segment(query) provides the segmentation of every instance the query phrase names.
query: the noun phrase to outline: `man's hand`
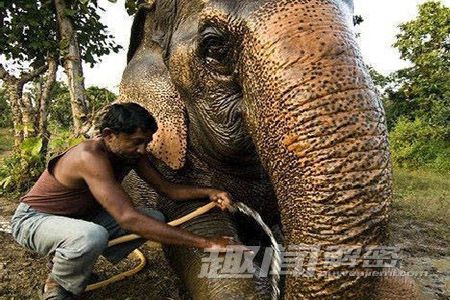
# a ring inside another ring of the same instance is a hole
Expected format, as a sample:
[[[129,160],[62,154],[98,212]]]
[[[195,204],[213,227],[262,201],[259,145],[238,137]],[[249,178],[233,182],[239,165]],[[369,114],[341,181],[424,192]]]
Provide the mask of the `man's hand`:
[[[220,207],[222,211],[231,208],[232,202],[231,196],[227,192],[216,190],[211,190],[209,197],[210,201],[215,202],[218,207]]]
[[[226,236],[221,236],[223,237],[218,237],[210,239],[211,245],[207,248],[206,248],[208,251],[213,252],[219,252],[236,251],[234,252],[243,251],[248,251],[253,253],[253,251],[245,246],[243,245],[237,244],[237,243],[232,237]]]

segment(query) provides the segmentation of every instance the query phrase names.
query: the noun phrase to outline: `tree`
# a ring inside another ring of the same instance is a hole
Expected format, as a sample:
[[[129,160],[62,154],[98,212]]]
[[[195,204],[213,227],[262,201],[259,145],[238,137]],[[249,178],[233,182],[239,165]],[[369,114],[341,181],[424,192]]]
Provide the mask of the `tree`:
[[[86,120],[88,116],[88,104],[85,96],[83,74],[78,39],[77,34],[73,27],[73,22],[70,18],[70,14],[74,15],[75,13],[67,9],[65,0],[54,0],[55,7],[59,30],[60,37],[61,53],[63,55],[64,67],[68,79],[68,83],[70,94],[70,100],[72,111],[73,122],[75,133],[78,134],[82,125]]]
[[[62,82],[57,81],[54,86],[51,93],[50,99],[49,120],[52,124],[65,129],[69,129],[72,124],[71,110],[70,97],[69,91],[67,85]]]
[[[7,128],[12,127],[11,113],[10,108],[7,102],[7,98],[6,91],[4,87],[0,87],[0,112],[2,112],[0,115],[0,128]]]
[[[4,81],[8,97],[8,102],[11,107],[16,147],[28,135],[35,135],[39,132],[29,121],[35,118],[28,115],[32,113],[31,104],[28,100],[27,94],[23,94],[24,86],[29,82],[40,76],[47,70],[49,73],[47,77],[51,78],[55,77],[50,72],[56,72],[53,67],[57,62],[57,51],[58,45],[55,39],[50,38],[56,35],[55,27],[50,26],[53,22],[51,18],[51,8],[47,5],[29,0],[16,3],[12,1],[2,2],[2,10],[0,10],[0,53],[4,55],[8,63],[6,64],[0,64],[0,79]],[[48,81],[45,83],[51,85],[53,81]],[[45,102],[45,98],[41,99]]]
[[[8,97],[13,118],[14,138],[15,146],[18,146],[23,140],[26,134],[33,131],[27,122],[23,117],[24,112],[26,116],[29,111],[29,97],[24,100],[22,98],[24,85],[41,74],[47,69],[47,65],[40,66],[40,67],[29,72],[22,72],[19,77],[9,74],[1,64],[0,67],[0,79],[5,81],[7,97]]]
[[[389,136],[393,161],[398,166],[415,168],[422,167],[428,167],[440,172],[448,173],[450,169],[450,20],[450,9],[438,1],[428,1],[418,7],[419,11],[417,18],[400,25],[400,32],[394,45],[400,52],[401,58],[410,61],[413,66],[398,71],[392,74],[388,78],[383,97],[387,113],[387,119],[390,132]]]
[[[394,118],[397,118],[402,115],[412,120],[418,116],[426,121],[429,125],[442,127],[446,128],[445,135],[450,138],[450,48],[450,8],[446,7],[439,1],[429,1],[419,6],[419,13],[416,19],[400,25],[400,32],[394,45],[401,52],[401,58],[410,61],[413,66],[399,71],[391,75],[390,86],[387,92]]]
[[[91,105],[90,110],[90,115],[93,116],[101,109],[108,104],[116,100],[117,99],[117,95],[105,88],[101,88],[94,86],[92,86],[87,89],[87,96]]]
[[[67,85],[61,82],[56,82],[51,93],[50,100],[51,105],[50,106],[49,117],[50,121],[59,127],[66,129],[70,127],[71,122],[70,111],[70,102],[68,101],[70,97]],[[118,96],[105,88],[101,88],[93,86],[86,89],[86,93],[90,106],[88,113],[92,116],[100,109],[115,100]]]
[[[78,0],[54,0],[55,9],[60,37],[60,48],[64,67],[68,80],[74,128],[75,133],[79,134],[83,123],[87,121],[88,115],[88,102],[85,93],[83,73],[81,61],[81,57],[80,44],[82,49],[86,47],[84,60],[92,65],[98,60],[95,56],[100,56],[104,54],[109,54],[110,48],[116,53],[121,47],[109,40],[113,36],[106,34],[106,27],[99,20],[97,1],[95,0],[88,1]],[[89,24],[90,28],[88,37],[85,31],[81,31],[77,32],[76,28],[84,28]]]
[[[56,80],[56,76],[57,66],[58,66],[55,59],[48,61],[48,65],[49,71],[47,77],[40,82],[39,85],[40,89],[38,101],[36,101],[39,110],[38,117],[36,120],[36,126],[39,132],[42,139],[42,151],[45,157],[48,143],[49,142],[50,134],[48,130],[48,125],[47,114],[49,103],[49,97],[53,86]]]
[[[23,110],[27,114],[32,111],[28,109],[30,102],[25,98],[22,102],[23,90],[25,84],[43,74],[47,68],[51,59],[57,62],[61,61],[69,69],[77,70],[77,63],[70,63],[75,61],[80,65],[80,59],[92,65],[99,61],[100,57],[113,51],[117,52],[121,48],[113,42],[111,35],[107,34],[105,26],[100,22],[100,18],[97,12],[97,0],[65,0],[66,7],[59,13],[60,17],[70,20],[73,28],[72,34],[66,32],[64,28],[59,28],[56,19],[56,8],[53,1],[45,0],[34,1],[29,0],[21,1],[0,1],[2,8],[0,12],[0,53],[4,55],[8,63],[0,65],[0,78],[5,82],[13,117],[17,145],[23,138]],[[69,76],[71,86],[83,87],[82,71],[75,76]],[[70,51],[73,40],[79,42],[79,53]],[[84,118],[84,111],[80,114],[74,108],[74,116]],[[42,91],[51,90],[51,87],[46,87]],[[76,101],[86,103],[83,99]],[[71,99],[81,99],[75,96]],[[76,127],[78,123],[74,122]]]
[[[15,136],[15,150],[9,157],[5,158],[4,163],[0,168],[0,193],[9,191],[22,192],[29,188],[45,167],[45,163],[49,134],[47,129],[48,119],[52,119],[53,105],[48,104],[54,91],[55,75],[59,63],[65,66],[72,89],[79,97],[67,97],[64,105],[70,106],[70,98],[77,99],[77,103],[83,103],[85,109],[88,103],[80,97],[84,96],[83,77],[81,67],[81,60],[92,65],[99,61],[100,57],[113,51],[117,52],[120,47],[113,42],[112,36],[108,34],[97,13],[98,9],[97,0],[36,0],[6,1],[0,0],[0,80],[2,80],[7,100],[0,103],[9,105],[13,121]],[[64,117],[73,115],[82,122],[87,116],[88,111],[75,111],[72,115],[69,108]],[[66,141],[77,140],[67,136],[60,145],[66,145]],[[74,76],[72,70],[78,71]],[[58,138],[52,140],[53,145]],[[79,126],[75,120],[75,127]]]

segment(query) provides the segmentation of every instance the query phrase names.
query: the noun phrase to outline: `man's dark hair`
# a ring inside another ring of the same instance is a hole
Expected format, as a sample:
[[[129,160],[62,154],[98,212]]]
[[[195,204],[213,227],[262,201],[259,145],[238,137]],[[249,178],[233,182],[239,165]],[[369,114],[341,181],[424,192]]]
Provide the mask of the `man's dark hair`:
[[[157,124],[155,118],[143,107],[135,103],[129,103],[120,103],[111,105],[109,109],[104,116],[99,127],[100,133],[106,128],[112,129],[111,130],[116,133],[121,133],[132,134],[139,128],[144,131],[150,130],[154,134],[157,130]]]

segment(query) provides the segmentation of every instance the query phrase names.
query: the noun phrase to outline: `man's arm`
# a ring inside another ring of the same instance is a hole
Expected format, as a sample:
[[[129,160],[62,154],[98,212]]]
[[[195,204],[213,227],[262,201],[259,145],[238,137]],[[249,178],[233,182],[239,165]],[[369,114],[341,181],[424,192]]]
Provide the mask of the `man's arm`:
[[[227,192],[215,189],[172,183],[166,180],[150,163],[148,157],[144,156],[139,162],[136,171],[139,176],[157,191],[157,192],[174,200],[187,200],[203,198],[208,198],[212,201],[216,202],[219,207],[224,210],[230,207],[232,202],[231,197]]]
[[[165,244],[170,244],[201,248],[223,248],[230,243],[223,239],[207,239],[184,230],[173,227],[145,215],[135,209],[130,198],[113,176],[113,171],[109,161],[103,154],[88,151],[84,151],[81,156],[81,161],[79,170],[80,176],[84,179],[93,195],[96,199],[112,216],[120,225],[124,229],[150,240],[156,241]]]

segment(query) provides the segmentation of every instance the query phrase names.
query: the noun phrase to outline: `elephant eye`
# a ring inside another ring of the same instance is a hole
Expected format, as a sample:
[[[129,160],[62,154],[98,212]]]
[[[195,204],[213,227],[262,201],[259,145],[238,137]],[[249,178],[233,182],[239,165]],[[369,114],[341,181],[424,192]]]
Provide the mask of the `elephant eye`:
[[[222,74],[228,74],[232,73],[232,49],[230,43],[223,37],[219,35],[212,33],[206,33],[202,38],[200,42],[199,49],[199,54],[202,59],[207,66],[218,72]]]

